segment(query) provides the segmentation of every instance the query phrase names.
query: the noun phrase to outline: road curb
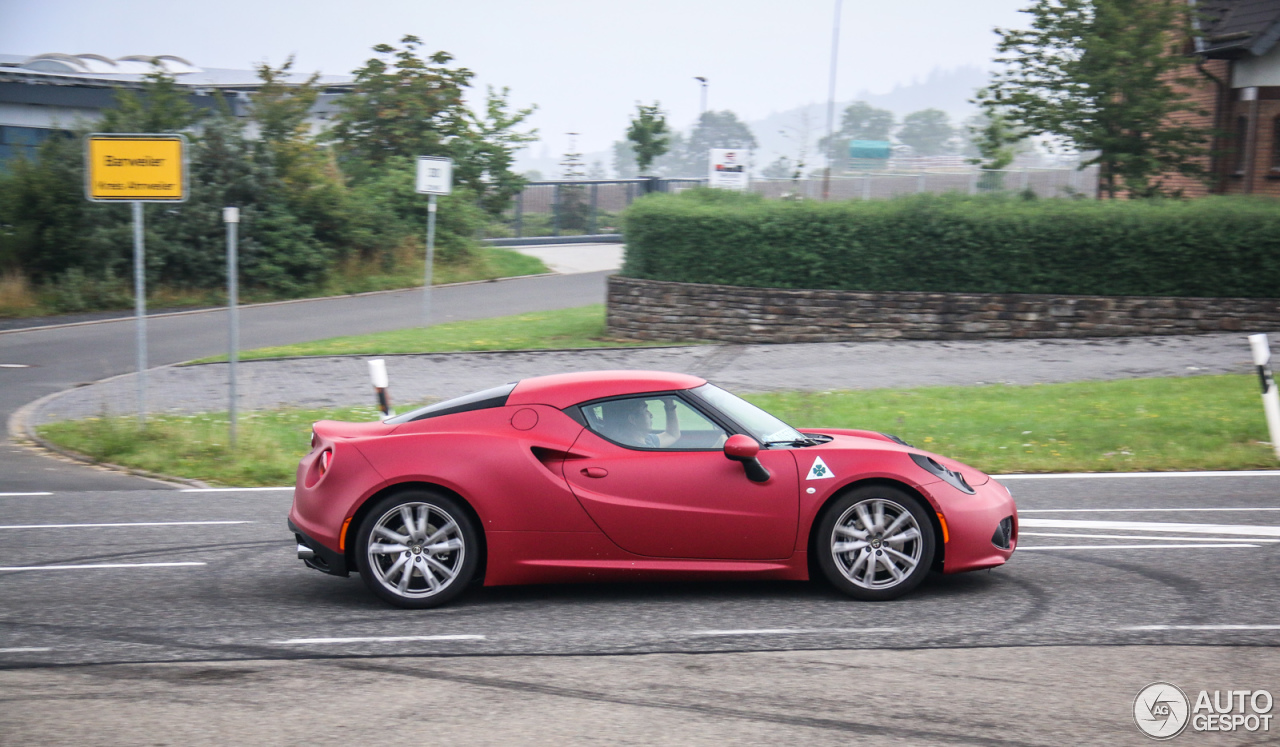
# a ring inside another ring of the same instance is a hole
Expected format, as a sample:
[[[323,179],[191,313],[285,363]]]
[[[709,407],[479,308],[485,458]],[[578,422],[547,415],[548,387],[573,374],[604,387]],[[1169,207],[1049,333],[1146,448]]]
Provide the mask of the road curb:
[[[29,421],[29,416],[49,402],[73,390],[63,390],[48,394],[17,409],[8,417],[7,430],[11,441],[16,444],[35,451],[44,451],[52,455],[59,456],[114,472],[123,473],[156,481],[171,487],[187,487],[206,488],[211,487],[202,481],[157,473],[98,460],[88,455],[63,447],[48,440],[39,435]],[[134,374],[122,374],[100,380],[104,382]]]
[[[239,359],[239,364],[301,360],[318,360],[338,358],[364,358],[445,356],[450,355],[497,355],[531,353],[605,352],[623,350],[654,350],[693,347],[723,347],[735,344],[722,342],[691,342],[685,343],[658,345],[640,345],[620,347],[607,347],[518,349],[441,351],[396,353],[359,353],[268,357],[262,358]],[[180,367],[184,368],[211,365],[225,365],[229,361],[188,361],[172,364],[172,367]]]

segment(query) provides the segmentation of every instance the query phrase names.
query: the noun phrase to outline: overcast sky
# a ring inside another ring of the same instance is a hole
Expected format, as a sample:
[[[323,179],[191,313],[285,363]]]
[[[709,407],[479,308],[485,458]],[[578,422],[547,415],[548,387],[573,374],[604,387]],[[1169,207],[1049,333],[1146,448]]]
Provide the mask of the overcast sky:
[[[359,3],[334,0],[227,0],[197,3],[180,0],[0,0],[0,53],[176,54],[204,67],[248,68],[260,60],[276,64],[295,54],[298,71],[348,74],[370,56],[373,44],[397,42],[404,34],[418,35],[428,51],[446,50],[476,73],[479,91],[487,84],[510,87],[514,104],[540,107],[532,121],[542,137],[533,152],[563,153],[569,132],[579,132],[580,151],[602,150],[621,137],[636,101],[660,101],[677,127],[691,125],[699,110],[698,75],[709,78],[709,107],[732,110],[748,120],[826,98],[834,0],[452,0],[368,0]],[[858,91],[884,92],[927,75],[932,69],[991,64],[995,39],[993,26],[1026,25],[1019,11],[1030,0],[844,0],[836,100],[851,98]]]

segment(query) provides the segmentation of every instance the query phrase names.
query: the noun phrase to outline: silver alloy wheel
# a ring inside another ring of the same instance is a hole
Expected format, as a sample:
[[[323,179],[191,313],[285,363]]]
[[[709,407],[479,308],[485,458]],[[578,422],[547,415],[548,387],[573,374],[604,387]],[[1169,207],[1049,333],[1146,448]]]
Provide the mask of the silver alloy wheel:
[[[376,522],[369,537],[367,554],[370,568],[381,585],[398,596],[419,599],[438,594],[452,583],[462,568],[466,549],[460,528],[451,515],[432,503],[410,502],[393,507]]]
[[[919,564],[923,550],[923,539],[920,527],[914,515],[903,505],[885,498],[871,498],[857,503],[847,509],[836,522],[831,536],[830,551],[837,567],[843,576],[853,584],[866,589],[890,589],[906,580]]]

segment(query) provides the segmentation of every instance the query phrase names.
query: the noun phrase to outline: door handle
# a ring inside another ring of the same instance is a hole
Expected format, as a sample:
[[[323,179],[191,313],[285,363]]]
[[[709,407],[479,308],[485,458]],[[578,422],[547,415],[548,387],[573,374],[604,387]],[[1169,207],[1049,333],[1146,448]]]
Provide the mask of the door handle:
[[[581,469],[581,474],[587,477],[594,478],[602,478],[607,476],[608,472],[605,468],[597,467],[589,467]]]

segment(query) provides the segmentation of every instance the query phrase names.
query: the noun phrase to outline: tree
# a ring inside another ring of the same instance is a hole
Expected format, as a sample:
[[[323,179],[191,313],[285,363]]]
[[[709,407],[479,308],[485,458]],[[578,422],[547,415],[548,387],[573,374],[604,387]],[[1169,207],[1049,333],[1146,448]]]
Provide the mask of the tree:
[[[842,137],[853,140],[888,141],[894,122],[894,115],[890,111],[876,108],[863,101],[858,101],[849,105],[843,112],[839,133]]]
[[[627,131],[627,138],[632,145],[638,172],[642,174],[647,171],[655,159],[668,151],[669,131],[665,115],[660,109],[659,102],[655,101],[653,105],[647,106],[637,102],[637,113],[632,119]]]
[[[120,87],[116,90],[115,107],[103,111],[103,116],[94,129],[99,132],[118,133],[178,133],[186,130],[199,121],[202,113],[191,106],[185,93],[177,88],[175,79],[157,65],[145,78],[141,89],[137,91]]]
[[[524,187],[524,179],[511,170],[515,151],[536,138],[536,131],[520,132],[516,129],[534,112],[533,108],[511,110],[507,88],[498,93],[489,88],[483,115],[476,115],[465,105],[464,94],[474,74],[466,68],[447,66],[454,58],[444,50],[423,59],[417,53],[422,40],[409,34],[401,39],[402,49],[381,43],[373,48],[379,55],[355,71],[356,81],[351,92],[339,100],[340,110],[327,137],[337,143],[343,165],[357,181],[373,177],[393,161],[402,163],[419,155],[447,156],[455,160],[454,184],[476,193],[490,212],[503,209],[512,195]]]
[[[891,131],[894,125],[894,115],[890,111],[876,108],[864,101],[855,101],[844,109],[840,129],[833,134],[834,144],[825,136],[819,140],[819,148],[821,153],[832,158],[834,171],[841,172],[848,169],[848,145],[851,140],[889,141]]]
[[[956,134],[945,112],[934,108],[930,108],[908,114],[904,118],[902,127],[898,133],[898,138],[902,143],[912,147],[917,155],[939,155],[947,152],[948,141]]]
[[[997,29],[999,61],[1006,66],[980,95],[979,102],[987,111],[1004,110],[1011,122],[1033,135],[1048,134],[1079,150],[1097,153],[1081,166],[1099,164],[1102,189],[1113,199],[1122,188],[1132,197],[1153,196],[1166,192],[1158,176],[1167,172],[1202,178],[1204,169],[1197,159],[1202,156],[1209,131],[1177,121],[1180,113],[1198,111],[1181,87],[1192,80],[1179,72],[1187,64],[1178,47],[1188,38],[1192,9],[1184,0],[1037,0],[1023,11],[1032,17],[1030,30]]]
[[[676,176],[705,176],[708,172],[709,150],[716,148],[754,151],[759,145],[750,129],[731,110],[703,112],[682,149],[671,149],[677,160],[672,165]]]
[[[978,189],[986,191],[1003,189],[1003,170],[1011,164],[1019,153],[1027,150],[1028,142],[1024,132],[1012,124],[1004,113],[997,110],[989,113],[975,115],[966,122],[965,130],[968,137],[968,147],[975,155],[968,159],[969,163],[979,165],[984,171],[978,180]]]

